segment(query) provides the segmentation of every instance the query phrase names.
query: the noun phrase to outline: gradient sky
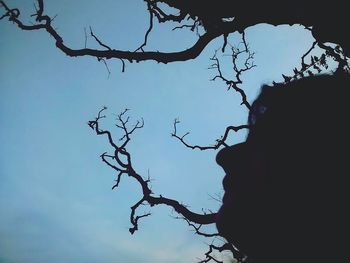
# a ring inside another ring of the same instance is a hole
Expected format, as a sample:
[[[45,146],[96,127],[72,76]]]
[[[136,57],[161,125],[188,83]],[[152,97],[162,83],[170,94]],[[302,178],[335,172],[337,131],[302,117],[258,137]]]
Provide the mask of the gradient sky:
[[[99,155],[111,149],[103,136],[97,137],[87,125],[103,105],[108,107],[107,118],[100,125],[120,136],[114,125],[115,114],[129,107],[132,120],[144,117],[145,127],[134,134],[129,150],[132,154],[136,170],[146,177],[149,170],[154,192],[183,202],[199,213],[202,208],[217,210],[220,204],[209,196],[223,193],[221,183],[224,173],[215,163],[215,151],[191,151],[170,136],[174,118],[180,118],[179,133],[191,132],[187,139],[194,144],[210,145],[223,134],[226,126],[245,124],[247,111],[239,105],[240,96],[232,91],[228,92],[224,83],[209,81],[217,73],[208,69],[213,52],[222,46],[222,39],[214,40],[196,60],[165,65],[153,62],[127,63],[126,72],[122,74],[119,60],[109,61],[110,77],[103,64],[92,58],[70,58],[55,48],[53,40],[43,31],[23,32],[7,21],[0,21],[0,28],[0,146],[0,262],[146,262],[194,262],[206,252],[205,240],[197,237],[183,221],[171,218],[176,215],[167,207],[155,207],[151,209],[153,215],[141,221],[140,230],[132,236],[128,233],[130,208],[140,197],[141,192],[138,185],[129,178],[123,178],[119,189],[111,190],[115,173],[101,162]],[[84,28],[91,26],[99,37],[114,48],[134,50],[141,44],[148,25],[148,18],[144,2],[140,0],[116,1],[60,1],[46,0],[46,14],[56,17],[54,23],[67,45],[78,48],[84,47]],[[313,37],[301,27],[259,25],[246,31],[246,38],[252,50],[256,52],[255,61],[256,67],[242,77],[250,102],[255,98],[261,84],[281,80],[281,73],[290,74],[293,67],[300,65],[300,57],[311,45]],[[197,37],[185,30],[171,31],[173,25],[157,25],[149,37],[148,50],[173,51],[189,47]],[[34,11],[32,1],[7,1],[10,6],[19,7],[26,22]],[[244,140],[245,133],[241,132],[230,137],[232,144]],[[226,74],[231,73],[227,57],[222,57]],[[231,34],[230,43],[236,45],[239,41],[239,35]],[[87,47],[97,47],[90,37],[87,42]]]

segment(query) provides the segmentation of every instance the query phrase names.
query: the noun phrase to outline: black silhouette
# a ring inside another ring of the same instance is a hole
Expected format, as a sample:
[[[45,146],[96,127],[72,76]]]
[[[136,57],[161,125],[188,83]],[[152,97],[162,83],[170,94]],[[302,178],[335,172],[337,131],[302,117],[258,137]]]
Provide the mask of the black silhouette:
[[[252,125],[246,142],[225,148],[218,153],[217,160],[226,173],[223,183],[225,192],[222,206],[218,214],[217,225],[219,232],[248,256],[248,262],[261,263],[314,262],[348,262],[349,217],[348,148],[349,127],[346,123],[349,118],[347,91],[350,87],[350,76],[345,74],[337,74],[332,76],[326,75],[306,78],[288,83],[262,87],[261,93],[252,106],[248,122]]]
[[[179,120],[175,120],[172,136],[191,149],[214,150],[225,147],[218,155],[217,161],[226,170],[224,205],[218,214],[211,211],[195,212],[179,201],[153,193],[150,186],[150,178],[139,174],[132,165],[132,157],[128,150],[128,144],[134,131],[143,127],[143,120],[130,127],[125,109],[117,118],[117,124],[123,134],[119,141],[113,138],[111,131],[101,129],[100,122],[106,108],[99,111],[97,117],[87,123],[97,135],[106,136],[113,153],[102,153],[101,160],[118,173],[114,187],[118,186],[122,176],[128,175],[139,183],[142,193],[140,200],[131,207],[130,222],[130,233],[138,231],[138,221],[151,213],[138,214],[138,208],[146,203],[150,206],[165,205],[173,209],[200,235],[207,237],[216,237],[219,233],[206,233],[201,230],[202,225],[217,224],[221,234],[249,256],[249,262],[322,262],[332,257],[331,263],[338,257],[344,261],[347,242],[338,241],[343,237],[347,237],[346,218],[346,156],[341,152],[347,150],[347,92],[349,77],[340,73],[349,70],[347,59],[350,53],[350,40],[347,27],[348,9],[338,0],[326,4],[301,1],[268,1],[258,2],[225,0],[207,1],[187,0],[145,0],[150,18],[144,41],[137,49],[119,50],[105,43],[90,29],[90,36],[100,48],[85,47],[73,48],[64,40],[54,24],[54,18],[45,13],[44,0],[36,0],[31,22],[22,16],[19,8],[10,7],[6,1],[0,1],[0,20],[7,19],[21,29],[30,31],[43,30],[52,38],[57,48],[67,55],[72,57],[89,56],[103,62],[109,71],[106,60],[119,58],[124,72],[126,62],[153,60],[163,63],[189,60],[197,57],[213,39],[223,37],[222,52],[228,47],[227,40],[229,33],[239,32],[242,36],[243,49],[232,48],[232,57],[234,78],[224,76],[220,68],[220,62],[216,54],[211,59],[211,68],[218,71],[214,79],[222,80],[228,87],[241,95],[242,105],[250,110],[249,123],[237,126],[228,126],[220,139],[210,146],[191,145],[185,140],[186,132],[182,137],[176,132]],[[294,76],[283,76],[286,84],[277,84],[273,87],[265,86],[259,98],[251,105],[241,85],[241,74],[255,66],[251,52],[245,38],[245,29],[261,23],[276,25],[289,24],[300,24],[310,31],[315,39],[314,45],[301,57],[301,67],[293,70]],[[174,29],[189,29],[199,36],[192,46],[176,52],[147,51],[147,41],[156,21],[177,23]],[[242,261],[245,257],[230,243],[217,244],[212,243],[202,262],[218,261],[211,252],[230,250],[238,260]],[[245,143],[228,147],[226,140],[230,132],[252,128]],[[297,80],[321,72],[328,67],[328,59],[334,59],[338,64],[337,77],[323,76]],[[240,69],[236,62],[237,56],[246,55],[244,67]],[[311,53],[316,46],[324,50],[318,57]],[[326,42],[337,43],[332,45]]]
[[[317,42],[320,46],[327,42],[338,43],[349,57],[350,50],[350,41],[347,36],[348,16],[348,10],[344,5],[344,1],[336,0],[329,4],[320,3],[315,1],[303,1],[299,0],[289,1],[279,1],[269,0],[256,2],[227,0],[204,1],[190,0],[145,0],[150,16],[149,28],[145,34],[144,42],[135,50],[121,50],[115,49],[104,43],[90,29],[90,34],[102,48],[94,49],[86,47],[75,49],[68,46],[53,25],[53,19],[44,12],[44,0],[37,0],[36,12],[31,16],[35,18],[35,24],[23,23],[19,8],[11,8],[4,1],[0,1],[0,6],[4,8],[5,12],[0,19],[7,18],[23,30],[45,30],[54,40],[57,47],[67,55],[72,57],[89,56],[97,58],[98,60],[116,58],[121,60],[124,68],[125,60],[131,62],[136,61],[153,60],[164,63],[189,60],[197,57],[202,51],[213,39],[222,36],[224,40],[223,49],[225,49],[228,34],[236,32],[242,33],[244,38],[244,30],[252,26],[263,23],[275,25],[288,24],[300,24],[311,31]],[[153,28],[153,19],[163,24],[163,22],[180,23],[176,28],[187,28],[198,33],[198,28],[204,29],[204,33],[199,36],[197,41],[190,47],[177,52],[145,51],[149,34]],[[170,12],[168,7],[176,8],[176,12]]]

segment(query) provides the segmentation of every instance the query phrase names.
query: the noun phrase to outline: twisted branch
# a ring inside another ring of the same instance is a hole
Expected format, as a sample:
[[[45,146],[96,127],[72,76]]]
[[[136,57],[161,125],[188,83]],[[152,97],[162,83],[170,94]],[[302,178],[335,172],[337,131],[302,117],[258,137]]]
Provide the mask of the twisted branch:
[[[130,154],[127,150],[127,147],[131,139],[131,135],[138,129],[141,129],[144,125],[144,121],[137,121],[130,129],[129,124],[130,118],[125,114],[129,111],[126,109],[117,116],[117,122],[116,126],[121,130],[123,134],[121,138],[119,139],[120,145],[114,142],[111,132],[107,130],[102,130],[99,126],[99,122],[106,117],[103,113],[107,108],[103,107],[98,113],[96,118],[88,122],[89,127],[95,131],[97,135],[103,135],[107,136],[108,141],[114,150],[114,154],[110,154],[104,153],[100,156],[103,162],[107,164],[111,168],[117,172],[116,184],[111,189],[118,187],[122,176],[127,175],[138,182],[142,190],[143,196],[136,204],[131,207],[130,221],[132,226],[129,230],[132,235],[138,228],[138,220],[151,214],[147,213],[140,215],[136,215],[137,210],[141,204],[147,204],[151,207],[157,205],[168,205],[184,218],[190,222],[202,225],[211,224],[215,223],[215,219],[216,213],[200,214],[190,211],[187,207],[176,200],[171,199],[161,196],[154,196],[149,185],[150,179],[145,179],[134,170],[132,163],[132,158]]]

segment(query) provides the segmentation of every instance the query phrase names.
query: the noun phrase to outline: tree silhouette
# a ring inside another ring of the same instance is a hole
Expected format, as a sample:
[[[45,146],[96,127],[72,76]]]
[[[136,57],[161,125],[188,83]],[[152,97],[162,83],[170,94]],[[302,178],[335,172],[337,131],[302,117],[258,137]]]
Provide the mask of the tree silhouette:
[[[225,41],[222,48],[225,49],[228,34],[238,32],[244,35],[244,30],[252,26],[262,23],[275,25],[288,24],[299,24],[304,25],[306,29],[311,31],[317,43],[321,45],[327,42],[339,44],[348,57],[350,50],[350,40],[346,37],[347,15],[347,9],[342,7],[342,1],[336,1],[329,5],[317,5],[313,2],[305,2],[299,0],[282,3],[270,0],[259,3],[255,3],[253,7],[243,1],[222,0],[218,1],[207,1],[199,5],[196,0],[181,0],[177,1],[171,0],[144,0],[147,4],[150,20],[149,28],[145,35],[144,42],[135,50],[117,50],[105,44],[90,30],[91,35],[101,47],[101,49],[92,49],[88,48],[78,49],[73,49],[66,45],[64,40],[53,26],[53,18],[45,14],[44,0],[37,0],[36,13],[32,15],[35,19],[35,24],[25,24],[21,19],[19,9],[9,7],[4,1],[0,1],[5,11],[1,19],[7,18],[23,30],[46,30],[48,34],[52,36],[55,41],[56,47],[69,56],[75,57],[84,56],[91,56],[100,59],[110,59],[115,58],[132,62],[136,61],[153,60],[163,63],[178,61],[184,61],[196,58],[213,39],[222,36]],[[180,23],[177,28],[188,28],[197,32],[198,40],[190,47],[182,51],[169,53],[154,51],[145,51],[149,34],[154,26],[153,20],[157,20],[159,23],[170,22]],[[176,9],[176,14],[169,11],[170,7]],[[190,24],[180,24],[184,21],[189,21]],[[202,34],[198,33],[202,29]]]
[[[328,61],[332,59],[336,62],[338,71],[349,71],[348,58],[350,51],[350,41],[347,36],[347,9],[342,6],[342,1],[337,1],[330,4],[317,5],[300,1],[279,2],[270,0],[257,3],[252,6],[248,1],[236,1],[224,0],[199,2],[194,0],[145,0],[149,15],[149,27],[145,33],[143,43],[135,50],[119,50],[109,46],[90,29],[90,36],[101,47],[97,49],[87,48],[75,49],[69,46],[53,25],[54,19],[46,14],[43,0],[37,0],[35,5],[34,22],[30,24],[24,23],[19,9],[11,7],[4,1],[0,1],[2,7],[4,11],[0,19],[7,19],[23,30],[29,31],[38,30],[45,30],[53,39],[57,48],[62,51],[65,55],[73,57],[89,56],[105,62],[110,59],[119,59],[122,63],[122,72],[126,63],[130,63],[151,60],[162,63],[167,63],[195,59],[211,41],[219,37],[223,38],[222,52],[230,48],[235,79],[231,79],[223,74],[217,54],[211,58],[212,64],[210,68],[217,72],[213,79],[222,81],[231,89],[239,93],[241,97],[241,104],[248,109],[252,109],[244,91],[239,85],[243,83],[240,76],[254,67],[254,53],[250,50],[245,38],[245,29],[263,23],[274,25],[291,24],[300,24],[310,31],[315,39],[314,43],[301,58],[301,65],[294,68],[292,76],[282,75],[286,82],[320,73],[329,67]],[[132,226],[128,229],[132,235],[138,228],[138,223],[141,218],[147,217],[151,213],[137,214],[137,209],[142,205],[146,204],[152,207],[158,205],[166,205],[173,209],[200,235],[210,238],[219,236],[219,233],[207,233],[201,230],[202,225],[215,224],[217,213],[211,212],[195,213],[180,202],[152,192],[149,183],[151,179],[147,176],[142,176],[134,169],[132,157],[128,151],[128,144],[134,132],[143,127],[143,120],[137,122],[133,125],[129,125],[128,109],[124,111],[117,116],[117,126],[123,133],[122,137],[116,140],[110,131],[102,129],[100,123],[102,119],[106,117],[104,113],[107,108],[103,107],[98,113],[95,119],[88,122],[89,127],[98,135],[106,136],[113,152],[110,154],[106,152],[101,155],[102,161],[117,173],[116,183],[113,188],[118,187],[122,176],[126,175],[136,180],[139,184],[143,194],[140,200],[131,207],[130,221]],[[171,52],[147,51],[147,42],[155,23],[175,23],[174,30],[184,30],[188,29],[198,36],[197,41],[191,46],[181,51]],[[203,150],[215,150],[229,146],[226,141],[230,132],[251,128],[248,124],[226,127],[222,136],[211,146],[193,145],[185,140],[188,133],[180,136],[176,128],[180,121],[176,119],[173,124],[173,137],[189,148]],[[212,255],[214,250],[218,251],[229,250],[240,263],[246,261],[246,257],[231,243],[225,241],[218,245],[212,243],[202,262],[221,262]],[[243,48],[232,47],[228,42],[228,35],[235,32],[241,33]],[[311,52],[317,47],[321,48],[322,54],[315,55]],[[243,67],[236,62],[243,57]]]

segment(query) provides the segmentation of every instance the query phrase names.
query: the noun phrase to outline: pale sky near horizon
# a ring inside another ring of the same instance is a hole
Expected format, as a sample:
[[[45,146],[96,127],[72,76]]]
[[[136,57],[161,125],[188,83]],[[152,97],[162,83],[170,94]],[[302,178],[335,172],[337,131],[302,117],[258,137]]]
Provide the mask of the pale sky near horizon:
[[[221,37],[210,43],[199,57],[194,60],[163,65],[153,62],[127,63],[126,72],[122,73],[120,61],[108,61],[110,76],[103,64],[90,57],[69,58],[56,48],[52,39],[43,31],[25,32],[3,19],[0,23],[0,121],[1,125],[0,140],[0,262],[107,262],[152,262],[159,263],[194,262],[207,251],[205,241],[194,234],[184,221],[174,219],[170,207],[155,207],[149,209],[153,215],[141,221],[139,231],[132,235],[128,232],[130,207],[140,198],[141,191],[138,185],[129,178],[123,178],[120,187],[112,191],[115,172],[101,162],[99,155],[110,149],[105,137],[96,136],[87,125],[87,121],[93,118],[102,106],[108,106],[107,117],[101,124],[103,128],[111,130],[118,138],[118,130],[114,127],[115,114],[128,107],[133,121],[143,117],[146,126],[134,134],[130,147],[136,170],[145,177],[150,172],[153,193],[180,200],[199,213],[202,208],[217,210],[221,204],[209,196],[223,193],[221,183],[224,173],[215,163],[215,151],[191,151],[170,136],[175,117],[182,121],[178,128],[180,133],[191,132],[187,139],[194,144],[210,145],[222,135],[226,126],[244,124],[248,113],[240,103],[239,94],[227,90],[225,83],[209,81],[217,72],[208,69],[213,51],[222,47]],[[54,23],[67,45],[78,48],[84,47],[84,28],[91,26],[96,34],[108,44],[117,49],[136,49],[142,42],[148,26],[148,18],[144,2],[140,0],[96,1],[60,1],[46,0],[46,14],[56,16]],[[300,27],[260,25],[246,30],[246,39],[255,55],[256,67],[242,76],[249,101],[253,100],[262,84],[281,80],[281,74],[291,74],[293,68],[300,65],[300,58],[311,46],[313,39],[309,32]],[[170,51],[188,47],[196,40],[196,36],[184,30],[171,31],[172,25],[156,25],[149,37],[148,50]],[[7,1],[11,7],[19,7],[26,23],[33,12],[33,2]],[[244,131],[230,137],[232,144],[244,140]],[[241,39],[234,33],[229,42],[235,46]],[[223,62],[226,74],[230,73],[230,64]],[[93,39],[89,38],[86,46],[96,47]],[[224,61],[228,57],[219,57]]]

